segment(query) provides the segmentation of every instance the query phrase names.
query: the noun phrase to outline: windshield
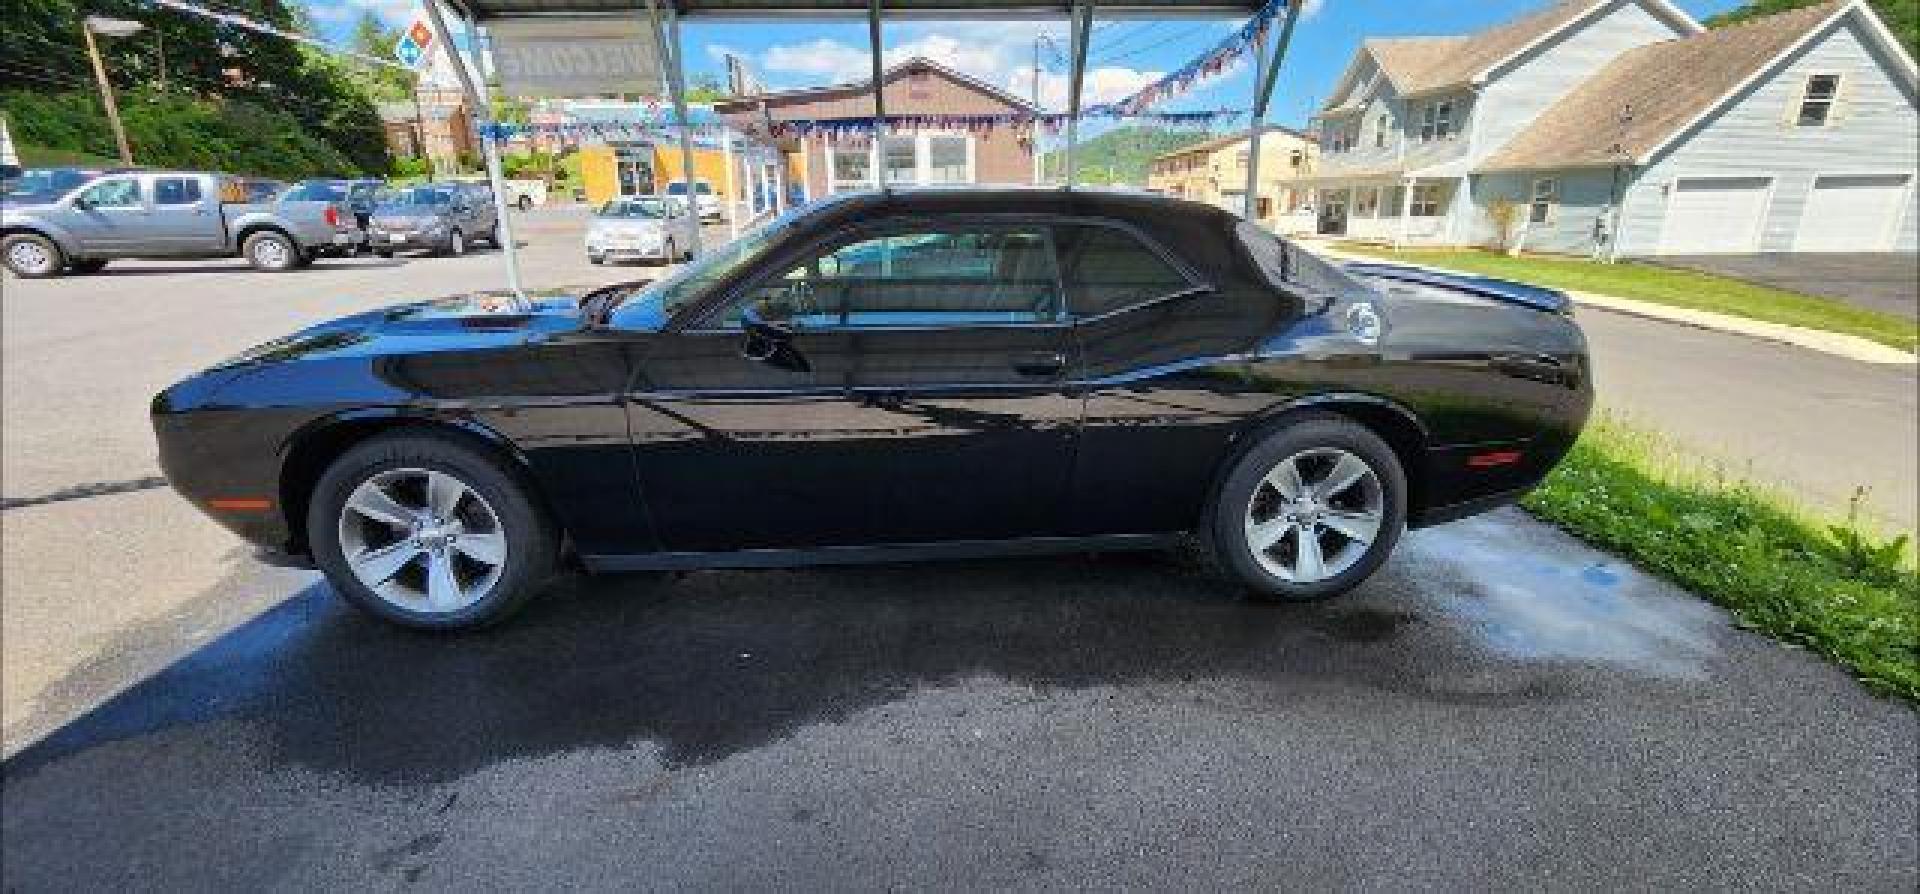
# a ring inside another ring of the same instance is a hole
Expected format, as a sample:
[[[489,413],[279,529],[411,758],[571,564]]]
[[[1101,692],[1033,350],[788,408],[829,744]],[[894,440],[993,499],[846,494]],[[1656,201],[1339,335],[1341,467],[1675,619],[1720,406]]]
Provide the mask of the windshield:
[[[811,213],[832,203],[819,203],[804,209],[794,209],[729,243],[714,249],[669,277],[649,284],[622,297],[607,315],[613,326],[657,332],[686,304],[698,298],[708,288],[762,257]]]
[[[444,205],[451,202],[453,193],[450,187],[416,187],[387,193],[379,197],[378,206],[384,208],[393,208],[415,206],[431,206]]]
[[[664,217],[666,212],[665,203],[658,199],[623,199],[606,202],[596,213],[597,217],[628,219],[655,219]]]
[[[667,185],[666,194],[673,196],[684,196],[687,192],[687,184],[683,182],[674,182]],[[696,182],[694,187],[696,195],[706,196],[712,194],[712,188],[706,181]]]

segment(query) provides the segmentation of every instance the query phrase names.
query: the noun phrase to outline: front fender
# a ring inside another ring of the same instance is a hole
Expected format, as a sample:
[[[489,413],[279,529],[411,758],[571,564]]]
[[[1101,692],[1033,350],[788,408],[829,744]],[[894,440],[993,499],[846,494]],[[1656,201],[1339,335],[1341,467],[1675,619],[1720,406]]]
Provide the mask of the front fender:
[[[8,213],[0,221],[0,233],[8,234],[21,233],[33,233],[53,241],[60,250],[69,256],[84,254],[84,247],[78,238],[65,228],[51,221],[41,218]]]

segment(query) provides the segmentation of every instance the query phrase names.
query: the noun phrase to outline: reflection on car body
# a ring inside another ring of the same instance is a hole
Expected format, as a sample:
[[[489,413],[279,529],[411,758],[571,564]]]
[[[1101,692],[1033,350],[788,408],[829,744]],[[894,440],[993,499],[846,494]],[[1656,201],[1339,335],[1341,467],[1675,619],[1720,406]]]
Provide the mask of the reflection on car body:
[[[832,198],[775,221],[655,283],[539,295],[526,313],[489,294],[390,308],[319,325],[190,378],[157,396],[153,412],[164,468],[176,488],[238,534],[274,554],[315,562],[353,603],[404,625],[459,628],[503,618],[561,561],[597,570],[767,566],[1197,545],[1224,576],[1269,599],[1321,598],[1349,590],[1379,567],[1403,528],[1442,522],[1507,502],[1536,483],[1570,447],[1592,403],[1584,343],[1561,295],[1526,295],[1388,266],[1345,272],[1216,208],[1137,194],[1011,189],[906,191]]]

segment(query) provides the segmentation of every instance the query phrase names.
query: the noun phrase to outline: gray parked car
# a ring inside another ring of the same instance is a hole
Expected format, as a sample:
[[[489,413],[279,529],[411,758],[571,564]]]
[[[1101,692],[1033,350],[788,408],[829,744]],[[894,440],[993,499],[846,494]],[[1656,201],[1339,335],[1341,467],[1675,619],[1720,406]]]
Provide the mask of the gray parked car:
[[[350,248],[363,238],[348,207],[344,203],[304,202],[246,203],[246,189],[241,179],[218,173],[174,171],[111,172],[41,203],[0,206],[0,260],[17,275],[28,278],[56,276],[63,272],[94,273],[119,258],[172,258],[243,257],[256,269],[279,272],[305,266],[322,253]]]
[[[378,256],[389,257],[396,251],[424,249],[447,255],[463,255],[475,241],[484,241],[495,247],[499,247],[498,220],[491,193],[485,186],[461,183],[430,183],[396,190],[377,197],[368,229],[369,244]]]

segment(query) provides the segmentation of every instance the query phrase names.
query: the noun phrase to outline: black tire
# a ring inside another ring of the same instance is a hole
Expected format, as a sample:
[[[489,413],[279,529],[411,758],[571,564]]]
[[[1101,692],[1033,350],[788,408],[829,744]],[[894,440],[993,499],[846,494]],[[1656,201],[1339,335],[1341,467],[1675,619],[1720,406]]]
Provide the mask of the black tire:
[[[533,206],[533,202],[529,196],[523,195],[517,199],[516,204],[517,209],[522,212],[528,212]]]
[[[69,263],[69,270],[76,274],[87,275],[99,273],[109,265],[109,259],[92,258],[75,260]]]
[[[243,242],[242,253],[254,269],[269,272],[282,272],[298,269],[303,254],[299,247],[286,234],[271,230],[262,230],[251,234]]]
[[[495,223],[485,234],[484,239],[490,248],[499,249],[503,247],[501,241],[498,223]]]
[[[342,597],[355,607],[395,624],[425,630],[463,630],[480,628],[504,620],[537,594],[555,573],[560,534],[534,501],[529,484],[496,456],[453,435],[415,428],[379,436],[350,449],[323,474],[313,493],[306,522],[315,563]],[[460,610],[441,613],[411,610],[372,591],[352,572],[342,552],[339,522],[344,505],[355,489],[376,474],[403,469],[420,469],[452,475],[483,499],[497,516],[508,552],[497,581],[476,601]]]
[[[1211,504],[1198,538],[1200,559],[1217,573],[1246,587],[1252,596],[1268,601],[1296,602],[1326,599],[1344,594],[1373,574],[1391,553],[1405,526],[1407,489],[1404,470],[1393,449],[1367,428],[1339,415],[1323,413],[1301,413],[1278,421],[1236,460]],[[1255,557],[1246,529],[1249,508],[1268,473],[1289,457],[1331,450],[1343,451],[1365,462],[1378,482],[1381,518],[1377,532],[1355,560],[1338,574],[1311,582],[1295,582],[1271,572]]]
[[[670,238],[666,241],[662,255],[662,265],[669,265],[676,262],[679,258],[678,250],[673,239]]]
[[[606,262],[604,256],[589,255],[588,258],[589,262],[594,265],[602,265]]]
[[[46,237],[31,233],[17,233],[0,240],[0,259],[10,271],[21,278],[32,279],[57,277],[65,271],[67,264],[65,255],[56,243]]]
[[[467,253],[467,244],[464,234],[457,227],[449,231],[446,243],[442,246],[441,254],[452,257],[461,257]]]
[[[381,259],[390,259],[395,256],[393,251],[385,249],[374,249],[372,254]]]

